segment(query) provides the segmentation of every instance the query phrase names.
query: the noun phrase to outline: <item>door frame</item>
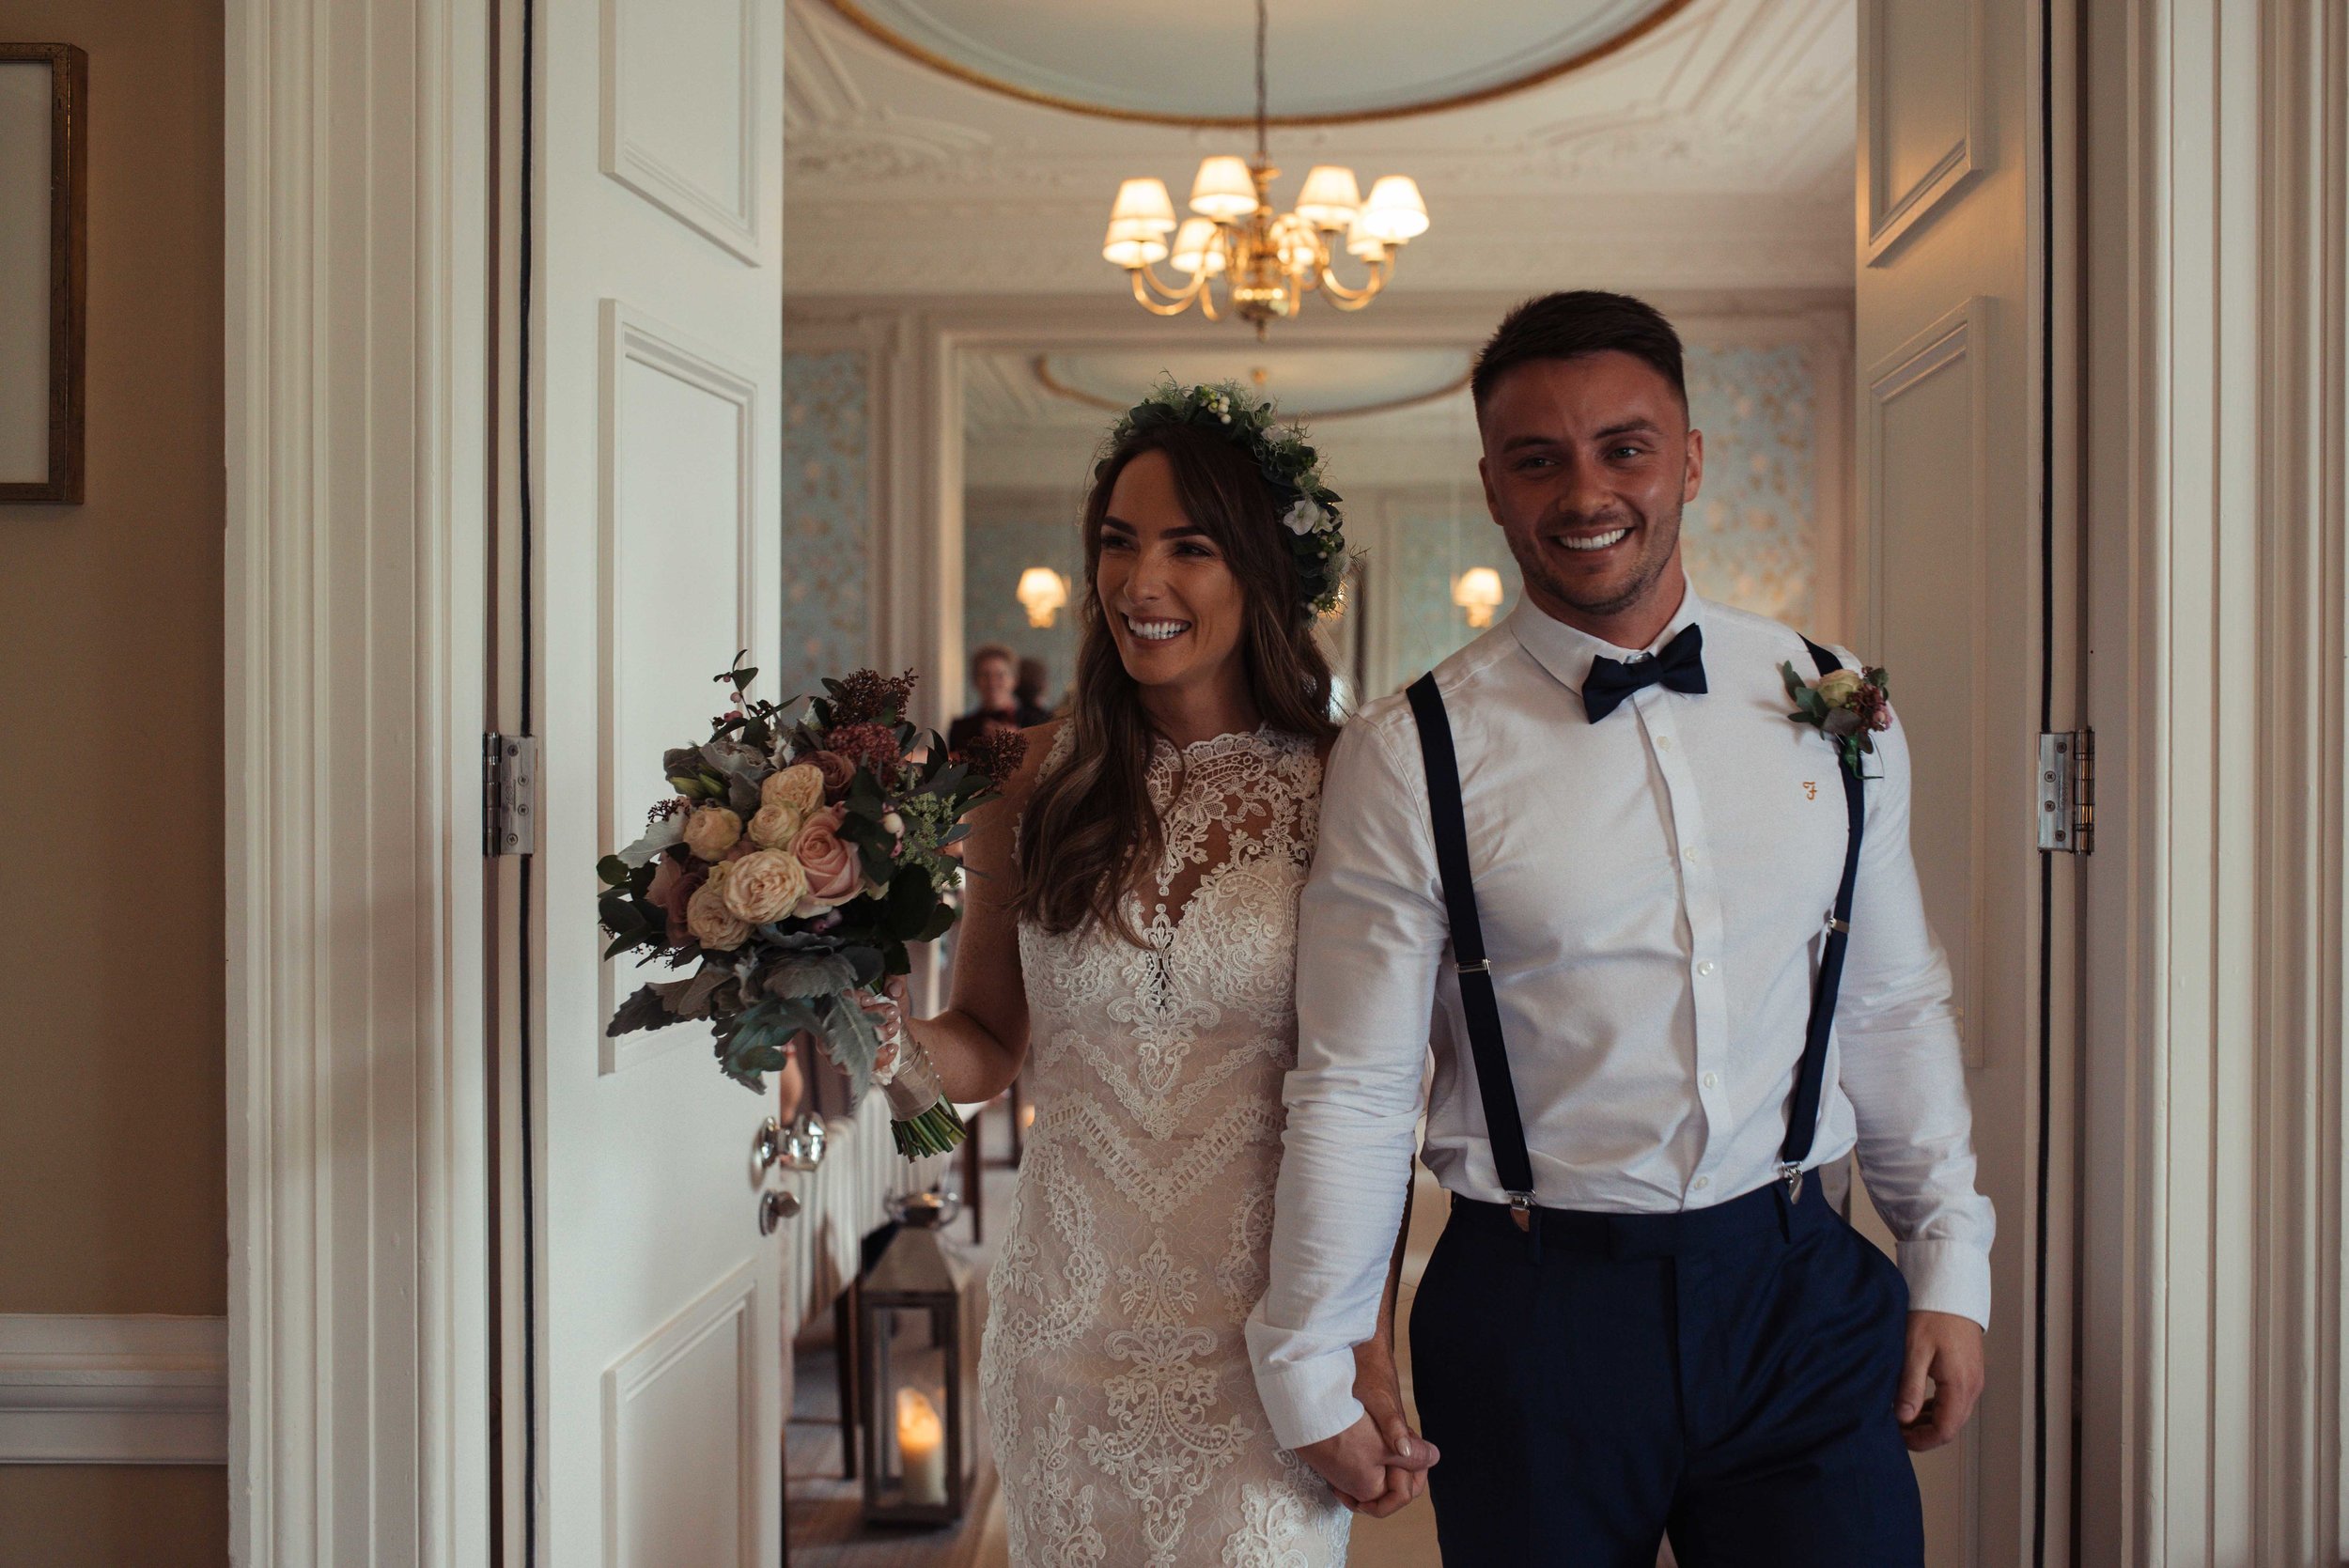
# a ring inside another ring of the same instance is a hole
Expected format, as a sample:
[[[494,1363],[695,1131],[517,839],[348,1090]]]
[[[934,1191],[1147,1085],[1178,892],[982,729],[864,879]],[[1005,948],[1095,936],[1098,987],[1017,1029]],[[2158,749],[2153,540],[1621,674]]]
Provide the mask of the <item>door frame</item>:
[[[252,1568],[329,1561],[486,1562],[489,1549],[488,1403],[484,937],[477,737],[486,727],[491,0],[226,0],[226,582],[225,587],[231,1553]],[[2082,1265],[2081,1561],[2185,1560],[2248,1529],[2259,1551],[2336,1561],[2341,1528],[2343,768],[2344,356],[2347,20],[2324,8],[2232,8],[2223,0],[2081,0],[2092,84],[2114,89],[2086,121],[2083,364],[2090,719],[2104,732],[2103,847],[2087,864],[2092,906],[2117,914],[2088,936],[2082,1123]],[[2286,694],[2296,732],[2244,768],[2192,727],[2223,667],[2297,660]],[[899,340],[914,428],[954,411],[931,354]],[[2248,919],[2275,957],[2238,985],[2207,960]],[[2232,596],[2181,600],[2179,579],[2219,553],[2249,572]],[[2225,1434],[2166,1398],[2176,1379],[2230,1402]],[[895,630],[891,652],[936,675],[936,628]],[[955,612],[950,563],[923,561],[908,571]],[[891,514],[945,497],[947,474],[926,474]],[[2256,1237],[2240,1278],[2210,1272],[2237,1237]],[[2224,226],[2248,190],[2283,198]],[[2235,1046],[2248,1079],[2213,1078]],[[2282,353],[2217,352],[2248,337]],[[2324,221],[2281,222],[2295,200]]]
[[[2349,16],[2337,6],[2246,6],[2232,0],[2084,0],[2083,365],[2088,715],[2099,732],[2098,847],[2088,860],[2082,1144],[2083,1193],[2078,1538],[2083,1563],[2341,1560],[2343,769],[2349,718],[2342,671],[2349,525]]]
[[[487,623],[491,0],[227,0],[225,75],[226,542],[225,617],[231,1558],[247,1568],[373,1561],[470,1566],[489,1561],[489,1353],[484,1095],[486,868],[480,825]]]

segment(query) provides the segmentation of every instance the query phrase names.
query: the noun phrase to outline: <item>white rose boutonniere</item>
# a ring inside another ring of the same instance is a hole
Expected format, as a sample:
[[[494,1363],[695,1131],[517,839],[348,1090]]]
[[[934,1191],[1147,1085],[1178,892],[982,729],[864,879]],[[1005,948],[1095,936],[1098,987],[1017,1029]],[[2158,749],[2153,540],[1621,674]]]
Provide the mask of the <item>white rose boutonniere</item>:
[[[1843,764],[1857,778],[1865,778],[1862,758],[1875,751],[1871,735],[1890,729],[1893,721],[1889,700],[1889,674],[1881,668],[1841,669],[1828,673],[1815,681],[1805,681],[1790,661],[1780,666],[1786,689],[1797,706],[1788,719],[1818,728],[1836,747]]]

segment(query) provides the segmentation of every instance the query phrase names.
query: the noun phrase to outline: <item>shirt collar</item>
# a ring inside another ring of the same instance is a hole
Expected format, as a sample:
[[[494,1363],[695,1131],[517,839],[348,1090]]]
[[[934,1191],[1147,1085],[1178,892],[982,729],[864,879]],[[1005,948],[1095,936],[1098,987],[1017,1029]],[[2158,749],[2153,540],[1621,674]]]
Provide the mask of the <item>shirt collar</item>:
[[[1683,600],[1672,619],[1645,649],[1625,649],[1555,619],[1535,606],[1530,598],[1522,598],[1505,622],[1525,650],[1563,685],[1579,693],[1588,678],[1595,660],[1602,656],[1626,662],[1655,655],[1688,626],[1702,624],[1706,606],[1691,585],[1685,589]]]

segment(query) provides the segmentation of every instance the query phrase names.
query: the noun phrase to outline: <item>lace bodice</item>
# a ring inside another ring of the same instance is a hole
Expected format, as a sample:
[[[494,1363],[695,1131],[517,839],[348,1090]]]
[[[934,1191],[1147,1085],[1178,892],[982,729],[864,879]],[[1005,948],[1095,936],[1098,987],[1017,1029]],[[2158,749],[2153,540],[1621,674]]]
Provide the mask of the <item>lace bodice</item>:
[[[1280,1086],[1296,1052],[1293,987],[1297,901],[1315,840],[1321,765],[1311,742],[1266,730],[1156,751],[1147,778],[1166,832],[1163,852],[1126,906],[1142,945],[1093,925],[1060,936],[1023,924],[1019,939],[1031,1017],[1028,1083],[1037,1110],[1006,1239],[994,1267],[982,1381],[1004,1488],[1014,1565],[1146,1564],[1154,1568],[1315,1568],[1342,1561],[1347,1516],[1310,1470],[1277,1448],[1255,1395],[1241,1325],[1263,1288],[1283,1119]],[[1059,767],[1071,741],[1065,728],[1044,766]]]

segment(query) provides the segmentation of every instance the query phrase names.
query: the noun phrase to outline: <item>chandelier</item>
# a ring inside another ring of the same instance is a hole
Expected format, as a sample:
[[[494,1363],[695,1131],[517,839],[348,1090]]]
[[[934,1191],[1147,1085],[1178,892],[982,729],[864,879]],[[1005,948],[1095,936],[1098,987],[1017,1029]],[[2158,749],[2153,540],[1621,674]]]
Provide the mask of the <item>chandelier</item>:
[[[1189,200],[1194,216],[1179,224],[1166,185],[1156,178],[1125,179],[1115,198],[1103,253],[1105,259],[1128,271],[1136,301],[1155,315],[1175,317],[1195,303],[1210,321],[1228,312],[1254,324],[1260,341],[1272,318],[1295,315],[1309,292],[1319,291],[1339,310],[1361,310],[1392,280],[1397,250],[1430,225],[1416,182],[1405,175],[1378,178],[1364,202],[1351,168],[1318,164],[1309,171],[1293,211],[1278,212],[1271,204],[1268,188],[1281,172],[1269,164],[1267,147],[1267,0],[1257,0],[1255,44],[1255,154],[1252,161],[1234,155],[1209,156],[1201,163]],[[1339,248],[1368,265],[1366,280],[1348,287],[1335,275],[1333,252]],[[1189,282],[1170,285],[1154,269],[1164,259]],[[1219,279],[1226,299],[1220,307],[1215,294]]]

